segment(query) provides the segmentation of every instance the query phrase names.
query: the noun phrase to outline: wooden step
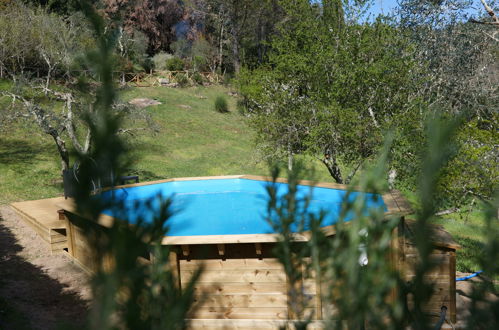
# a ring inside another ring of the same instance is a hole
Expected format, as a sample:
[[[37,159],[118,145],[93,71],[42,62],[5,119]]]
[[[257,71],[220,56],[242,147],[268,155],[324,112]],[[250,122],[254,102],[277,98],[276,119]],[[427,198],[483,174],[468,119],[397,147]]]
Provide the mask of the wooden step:
[[[31,226],[38,235],[46,242],[50,245],[50,248],[53,253],[63,252],[67,247],[66,228],[65,222],[60,220],[59,221],[58,212],[59,207],[55,205],[65,199],[61,197],[46,199],[12,203],[11,205],[13,208],[27,224]]]

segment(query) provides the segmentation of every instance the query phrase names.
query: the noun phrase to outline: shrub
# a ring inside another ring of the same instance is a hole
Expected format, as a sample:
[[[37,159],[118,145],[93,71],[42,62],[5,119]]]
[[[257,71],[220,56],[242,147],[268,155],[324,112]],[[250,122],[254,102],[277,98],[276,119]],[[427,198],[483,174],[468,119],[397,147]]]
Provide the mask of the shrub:
[[[154,64],[154,68],[157,70],[167,70],[167,63],[170,59],[174,58],[174,56],[170,54],[163,52],[161,52],[153,56],[152,61]]]
[[[228,105],[226,98],[223,96],[217,96],[214,106],[215,106],[215,110],[221,113],[225,113],[229,112]]]
[[[184,63],[181,58],[176,57],[172,57],[166,61],[166,66],[167,70],[174,71],[180,71],[184,69]]]
[[[189,85],[189,80],[186,74],[180,73],[175,78],[180,87],[185,87]]]
[[[203,77],[200,73],[196,72],[192,75],[192,80],[196,83],[200,85],[202,85],[204,81]]]
[[[207,61],[205,57],[199,56],[194,56],[192,61],[193,69],[198,72],[201,72],[205,70],[207,63]]]
[[[153,71],[155,68],[155,63],[153,59],[154,58],[147,57],[146,56],[140,64],[140,65],[144,71],[149,72]]]
[[[238,98],[237,101],[236,106],[239,113],[239,114],[244,115],[248,114],[247,113],[247,103],[245,99],[243,98]]]

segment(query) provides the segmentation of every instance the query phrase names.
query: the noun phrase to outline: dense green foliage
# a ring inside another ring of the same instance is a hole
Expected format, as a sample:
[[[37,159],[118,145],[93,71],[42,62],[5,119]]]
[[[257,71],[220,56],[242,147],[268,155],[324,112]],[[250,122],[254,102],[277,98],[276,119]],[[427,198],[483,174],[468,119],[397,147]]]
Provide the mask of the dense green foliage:
[[[172,71],[180,71],[184,69],[184,64],[182,60],[180,58],[176,57],[173,57],[166,60],[166,69]]]
[[[274,39],[268,67],[246,72],[240,79],[240,89],[246,101],[247,111],[262,141],[269,149],[290,154],[308,153],[323,161],[337,183],[349,182],[359,167],[376,154],[381,144],[383,134],[402,120],[407,121],[408,100],[411,86],[409,73],[415,69],[408,55],[410,48],[397,29],[380,19],[373,24],[344,24],[336,13],[341,10],[341,4],[327,2],[331,12],[321,12],[319,8],[312,6],[306,1],[282,2],[289,19],[279,29],[279,37]],[[338,163],[345,165],[352,170],[346,177],[342,172]]]

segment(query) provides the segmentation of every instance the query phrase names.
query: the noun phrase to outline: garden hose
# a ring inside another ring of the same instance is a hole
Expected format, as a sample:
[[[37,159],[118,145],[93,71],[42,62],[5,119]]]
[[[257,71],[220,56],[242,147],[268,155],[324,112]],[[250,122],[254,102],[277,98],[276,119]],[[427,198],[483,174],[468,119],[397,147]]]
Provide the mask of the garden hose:
[[[480,271],[478,271],[470,275],[458,278],[456,278],[456,281],[464,281],[477,276],[483,272],[481,269]]]

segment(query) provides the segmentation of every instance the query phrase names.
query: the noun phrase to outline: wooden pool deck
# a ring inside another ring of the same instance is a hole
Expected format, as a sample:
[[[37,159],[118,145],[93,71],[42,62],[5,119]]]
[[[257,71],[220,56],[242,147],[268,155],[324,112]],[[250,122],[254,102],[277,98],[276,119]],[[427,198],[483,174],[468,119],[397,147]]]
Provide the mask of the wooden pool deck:
[[[57,211],[61,208],[55,205],[64,201],[64,197],[53,198],[29,201],[17,202],[10,204],[14,209],[37,233],[41,238],[49,244],[52,252],[55,253],[62,252],[67,247],[66,228],[65,222],[59,220]]]

